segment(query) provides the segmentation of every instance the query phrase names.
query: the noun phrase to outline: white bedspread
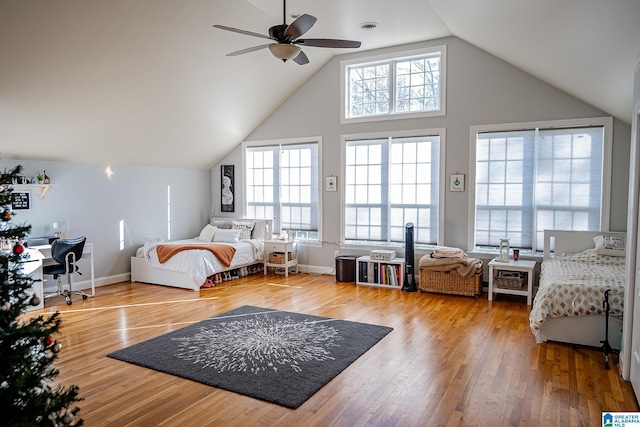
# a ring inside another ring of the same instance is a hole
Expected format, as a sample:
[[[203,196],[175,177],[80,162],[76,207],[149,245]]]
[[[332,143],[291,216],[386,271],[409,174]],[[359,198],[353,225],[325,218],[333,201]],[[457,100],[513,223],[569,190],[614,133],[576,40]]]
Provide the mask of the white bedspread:
[[[264,247],[263,241],[250,239],[241,241],[236,243],[223,243],[234,247],[236,251],[229,268],[225,267],[209,250],[189,250],[180,252],[172,257],[164,263],[159,262],[156,250],[156,245],[163,242],[149,242],[137,251],[136,256],[145,258],[153,267],[161,269],[175,271],[185,273],[193,280],[196,285],[201,286],[205,281],[207,277],[217,273],[260,261],[263,257]],[[206,244],[197,239],[186,239],[177,241],[167,242],[173,244]]]
[[[605,290],[610,289],[609,297],[610,315],[621,315],[623,311],[625,276],[625,257],[606,256],[595,254],[593,249],[589,249],[575,254],[567,254],[545,260],[542,264],[539,287],[530,314],[530,327],[537,339],[541,327],[547,317],[585,316],[605,313],[603,303]]]

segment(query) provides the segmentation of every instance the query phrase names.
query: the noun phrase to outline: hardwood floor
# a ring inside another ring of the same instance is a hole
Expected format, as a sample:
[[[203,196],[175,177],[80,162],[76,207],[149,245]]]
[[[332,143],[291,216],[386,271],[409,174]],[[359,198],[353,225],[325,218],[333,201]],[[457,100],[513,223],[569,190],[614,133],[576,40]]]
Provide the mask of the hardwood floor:
[[[80,414],[87,426],[249,426],[301,425],[310,426],[466,426],[600,426],[602,411],[639,411],[631,385],[620,378],[615,355],[610,371],[605,369],[601,351],[553,343],[536,344],[528,326],[528,308],[523,298],[500,295],[490,303],[485,295],[475,298],[363,287],[337,282],[333,276],[300,274],[288,276],[260,274],[225,283],[199,293],[159,286],[128,282],[97,288],[96,297],[84,301],[76,298],[70,307],[61,298],[48,299],[45,308],[32,314],[46,313],[56,309],[62,312],[63,326],[58,339],[64,345],[57,362],[60,384],[78,384],[82,398]],[[297,409],[293,410],[105,357],[110,352],[171,331],[245,304],[389,326],[394,330]]]

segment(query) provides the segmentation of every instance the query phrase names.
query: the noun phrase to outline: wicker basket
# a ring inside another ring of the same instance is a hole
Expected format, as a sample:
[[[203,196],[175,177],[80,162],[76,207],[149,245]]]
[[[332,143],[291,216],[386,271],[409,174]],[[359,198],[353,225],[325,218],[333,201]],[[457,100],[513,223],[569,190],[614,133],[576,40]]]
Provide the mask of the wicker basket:
[[[418,288],[423,291],[430,292],[479,297],[482,293],[482,282],[483,272],[482,268],[478,268],[473,276],[469,277],[463,277],[455,270],[448,272],[442,272],[430,270],[424,268],[420,268],[419,275],[419,281]]]
[[[495,285],[499,288],[503,289],[518,290],[522,289],[526,279],[526,273],[513,272],[503,271],[499,271],[494,280]]]

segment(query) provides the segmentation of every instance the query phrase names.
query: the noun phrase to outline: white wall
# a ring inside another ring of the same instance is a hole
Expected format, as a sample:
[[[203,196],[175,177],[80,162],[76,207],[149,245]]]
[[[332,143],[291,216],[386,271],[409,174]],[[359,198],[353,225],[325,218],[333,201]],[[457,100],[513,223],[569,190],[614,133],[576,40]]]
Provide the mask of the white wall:
[[[41,201],[37,189],[31,189],[31,210],[16,211],[14,222],[32,225],[31,236],[52,235],[51,225],[54,220],[67,219],[70,223],[70,237],[86,236],[88,241],[94,244],[95,258],[95,270],[99,285],[128,279],[130,271],[130,258],[138,247],[144,245],[144,236],[152,235],[167,238],[168,228],[168,202],[167,187],[171,186],[172,208],[172,239],[195,237],[208,221],[211,203],[210,171],[202,170],[125,166],[113,166],[111,179],[107,176],[106,165],[57,162],[1,159],[0,170],[4,171],[19,164],[23,166],[23,176],[35,176],[38,171],[46,170],[53,185]],[[124,249],[120,249],[120,221],[124,221]],[[76,278],[76,282],[88,279],[88,274]],[[89,273],[89,268],[81,267],[85,273]]]
[[[340,136],[344,134],[444,127],[447,131],[446,175],[456,172],[469,173],[469,127],[476,125],[606,116],[607,114],[559,90],[475,47],[454,37],[406,46],[382,49],[378,51],[355,53],[334,58],[249,136],[246,140],[264,140],[318,135],[323,137],[323,176],[334,175],[340,177]],[[447,45],[447,115],[440,117],[346,124],[340,124],[340,61],[405,50],[443,45]],[[610,229],[626,230],[630,126],[614,119],[613,167]],[[466,248],[468,230],[467,219],[469,190],[461,193],[446,193],[445,210],[445,240],[442,244]],[[323,241],[338,242],[340,237],[340,192],[323,192]],[[332,266],[336,244],[328,243],[322,249],[306,248],[301,250],[301,264]],[[238,172],[240,167],[241,151],[240,146],[219,164],[235,164]],[[237,211],[244,202],[240,179],[242,174],[236,172]],[[214,206],[220,199],[220,185],[213,184]],[[213,180],[220,174],[218,165],[213,171]]]
[[[640,183],[640,62],[634,73],[634,84],[632,118],[632,135],[630,155],[631,160],[630,171],[629,206],[628,212],[627,245],[628,250],[627,257],[627,286],[625,290],[623,336],[623,345],[619,360],[622,368],[622,377],[631,381],[637,399],[640,399],[640,295],[637,291],[640,287],[640,271],[638,267],[640,263],[640,203],[639,199]]]

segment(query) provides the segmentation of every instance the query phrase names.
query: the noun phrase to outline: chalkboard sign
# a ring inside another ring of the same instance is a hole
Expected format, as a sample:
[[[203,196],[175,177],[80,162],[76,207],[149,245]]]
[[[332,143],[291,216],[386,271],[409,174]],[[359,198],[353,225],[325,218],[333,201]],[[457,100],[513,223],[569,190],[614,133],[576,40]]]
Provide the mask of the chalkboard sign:
[[[31,199],[30,196],[30,192],[12,192],[12,210],[30,210],[30,203]]]

